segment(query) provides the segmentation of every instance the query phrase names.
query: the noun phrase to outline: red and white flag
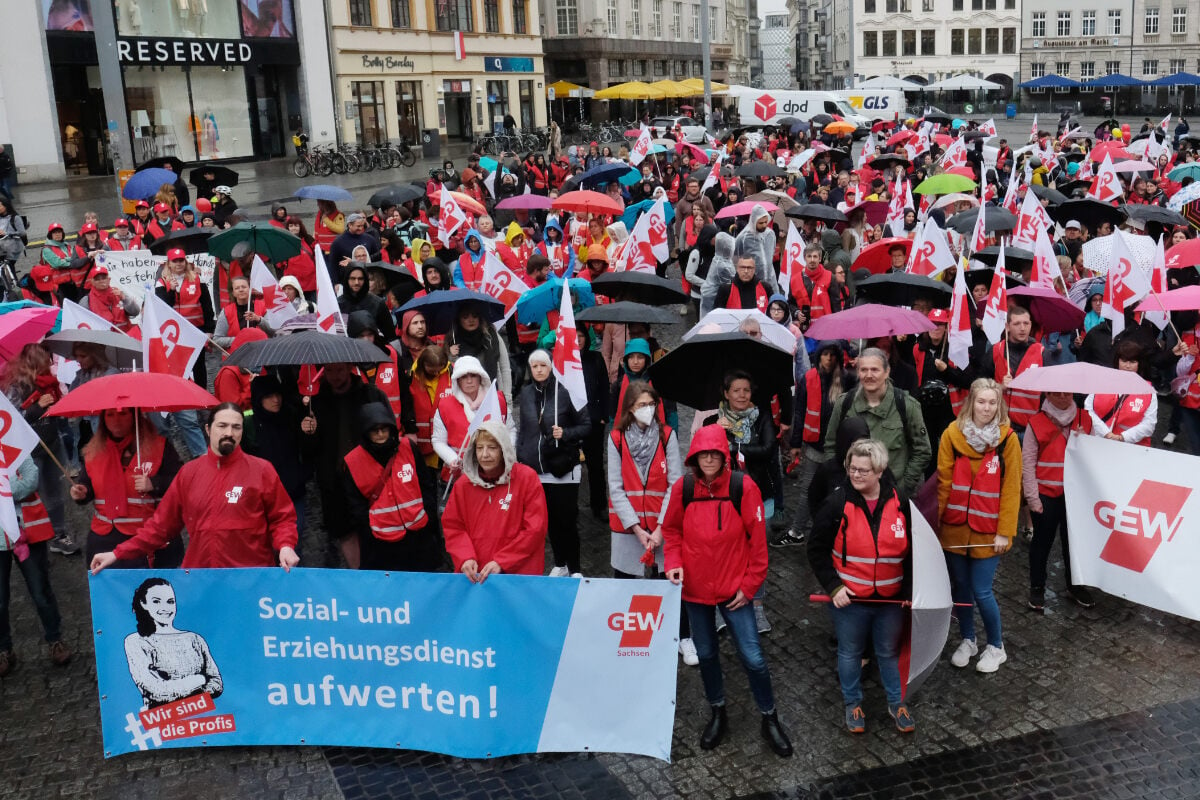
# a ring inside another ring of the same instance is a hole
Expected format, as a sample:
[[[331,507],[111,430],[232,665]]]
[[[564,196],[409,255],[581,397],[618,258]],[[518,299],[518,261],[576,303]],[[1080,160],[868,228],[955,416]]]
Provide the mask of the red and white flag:
[[[905,204],[906,197],[903,179],[898,179],[895,184],[889,204],[886,220],[893,237],[902,237],[906,235],[904,228]]]
[[[659,262],[655,249],[655,235],[652,231],[652,222],[650,212],[646,212],[639,217],[625,245],[623,253],[625,271],[655,273]]]
[[[725,155],[723,150],[716,150],[714,155],[710,162],[709,172],[704,181],[701,187],[701,194],[705,193],[712,187],[718,183],[721,168]]]
[[[967,166],[967,152],[964,140],[960,138],[955,138],[946,149],[938,163],[943,169],[947,169]]]
[[[669,257],[670,253],[665,211],[665,201],[658,198],[642,216],[649,218],[647,224],[648,238],[655,257],[659,262],[665,262]]]
[[[1033,264],[1029,282],[1030,286],[1037,286],[1057,291],[1056,279],[1060,279],[1062,275],[1055,250],[1046,229],[1041,229],[1032,248],[1034,255]]]
[[[21,533],[17,518],[16,507],[11,494],[10,479],[16,476],[17,468],[30,456],[39,443],[39,437],[22,415],[4,395],[0,393],[0,525],[8,542],[15,544]],[[18,559],[23,560],[21,553],[27,551],[22,545],[18,553]]]
[[[1038,232],[1047,230],[1051,221],[1048,214],[1031,188],[1026,191],[1024,200],[1018,214],[1017,224],[1010,238],[1010,245],[1027,249],[1032,249],[1037,240]]]
[[[504,318],[495,324],[498,328],[503,326],[515,311],[517,302],[523,293],[530,288],[521,277],[506,265],[492,251],[484,255],[484,270],[481,290],[504,304],[505,312]]]
[[[444,247],[448,247],[450,239],[454,232],[468,223],[468,218],[466,213],[446,188],[442,186],[440,190],[439,203],[438,237]]]
[[[1030,134],[1029,141],[1032,142],[1037,139],[1038,129],[1038,115],[1035,113],[1032,124]]]
[[[987,246],[986,220],[986,203],[981,203],[979,207],[976,221],[969,244],[969,249],[972,255],[978,252]]]
[[[1161,235],[1156,244],[1156,249],[1151,261],[1149,278],[1152,292],[1158,295],[1168,290],[1167,273],[1163,240]],[[1144,318],[1161,330],[1166,328],[1170,320],[1169,312],[1163,311],[1149,311],[1144,313]]]
[[[1112,321],[1112,333],[1114,337],[1123,332],[1125,324],[1125,309],[1130,308],[1151,290],[1150,282],[1143,270],[1135,264],[1133,256],[1122,231],[1116,230],[1110,235],[1116,237],[1112,243],[1112,264],[1106,276],[1102,303],[1101,316]]]
[[[320,248],[314,248],[315,272],[317,291],[315,306],[318,328],[327,333],[337,333],[346,334],[345,323],[341,313],[337,295],[324,261]]]
[[[1006,262],[1003,248],[1001,248],[988,295],[982,321],[982,328],[991,344],[997,343],[1004,335],[1007,322],[1008,307],[1006,283]]]
[[[146,292],[142,314],[142,334],[143,356],[148,372],[165,373],[191,379],[194,363],[203,353],[208,337],[153,292]]]
[[[464,33],[460,31],[455,31],[453,35],[455,51],[455,60],[460,61],[466,59],[465,40]]]
[[[1009,179],[1004,199],[1002,203],[1003,209],[1015,215],[1019,212],[1017,188],[1019,184],[1018,179],[1018,174],[1016,170],[1012,170]]]
[[[645,124],[641,124],[639,135],[630,152],[629,157],[629,163],[634,166],[638,166],[649,154],[652,144],[650,129]]]
[[[906,271],[910,273],[935,278],[946,269],[955,266],[956,260],[944,231],[939,227],[934,219],[927,219],[923,224],[919,241],[915,242],[911,250]]]
[[[272,273],[259,256],[255,254],[251,272],[250,283],[252,291],[262,294],[265,311],[264,317],[271,327],[277,329],[289,320],[296,317],[298,313]]]
[[[587,402],[586,386],[583,373],[579,343],[569,288],[565,283],[562,289],[560,313],[553,354],[553,370],[558,381],[567,391],[576,410],[584,408]]]
[[[805,266],[805,260],[804,256],[805,244],[796,226],[788,223],[784,249],[781,255],[780,264],[779,285],[781,290],[791,296],[792,277],[800,275]]]
[[[1092,162],[1090,158],[1084,158],[1080,163],[1080,168],[1077,173],[1076,180],[1087,180],[1094,177]]]
[[[956,364],[970,364],[969,350],[972,344],[972,304],[965,278],[967,264],[964,259],[959,265],[955,277],[954,289],[948,333],[949,338],[948,349],[949,360]]]
[[[989,138],[997,136],[997,129],[993,118],[989,118],[987,121],[979,126],[979,131]]]
[[[1119,199],[1124,196],[1124,191],[1110,158],[1107,153],[1089,189],[1088,194],[1095,199],[1107,203]]]
[[[483,423],[491,421],[504,421],[504,416],[500,405],[499,392],[496,380],[493,380],[486,393],[479,407],[476,411],[468,427],[466,439],[468,440]],[[464,440],[464,450],[467,444]]]
[[[928,194],[922,194],[920,202],[917,211],[918,220],[925,221],[928,217],[929,213],[932,209],[933,202],[932,195]]]
[[[110,322],[100,317],[91,311],[70,300],[63,300],[61,314],[61,330],[86,330],[117,331],[120,330]]]

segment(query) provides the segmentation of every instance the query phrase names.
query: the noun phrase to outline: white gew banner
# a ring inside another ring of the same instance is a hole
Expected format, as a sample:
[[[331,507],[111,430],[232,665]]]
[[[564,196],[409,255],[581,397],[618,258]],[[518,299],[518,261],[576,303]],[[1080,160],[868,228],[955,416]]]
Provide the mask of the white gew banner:
[[[104,265],[108,269],[112,285],[137,299],[140,305],[144,300],[145,286],[154,285],[166,260],[164,256],[156,255],[147,250],[103,252],[98,256],[97,263]],[[217,261],[216,257],[210,254],[197,254],[187,257],[195,265],[201,280],[209,289],[212,296],[212,283]],[[215,295],[212,299],[214,306],[214,313],[220,309],[216,307],[218,299]]]
[[[1093,586],[1133,602],[1200,621],[1200,593],[1196,589],[1197,569],[1200,565],[1200,458],[1091,436],[1072,435],[1067,448],[1064,484],[1070,541],[1072,577],[1074,583]]]

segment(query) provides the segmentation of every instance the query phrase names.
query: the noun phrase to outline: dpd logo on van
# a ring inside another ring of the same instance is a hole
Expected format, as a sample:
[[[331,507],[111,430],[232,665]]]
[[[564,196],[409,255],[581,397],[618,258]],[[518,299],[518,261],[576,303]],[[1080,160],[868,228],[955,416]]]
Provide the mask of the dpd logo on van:
[[[608,618],[607,624],[610,629],[622,633],[618,646],[618,655],[647,655],[648,653],[621,652],[627,649],[649,650],[654,634],[661,628],[664,618],[661,608],[663,597],[656,595],[633,595],[631,599],[628,612],[613,612]]]
[[[1096,502],[1093,512],[1096,520],[1111,533],[1100,555],[1101,560],[1139,573],[1143,572],[1162,543],[1171,540],[1178,531],[1183,520],[1181,510],[1191,494],[1191,488],[1167,484],[1147,479],[1140,484],[1127,505],[1118,505],[1109,501]]]
[[[755,113],[760,119],[769,120],[775,116],[776,112],[776,101],[771,95],[765,94],[759,97],[755,102]]]

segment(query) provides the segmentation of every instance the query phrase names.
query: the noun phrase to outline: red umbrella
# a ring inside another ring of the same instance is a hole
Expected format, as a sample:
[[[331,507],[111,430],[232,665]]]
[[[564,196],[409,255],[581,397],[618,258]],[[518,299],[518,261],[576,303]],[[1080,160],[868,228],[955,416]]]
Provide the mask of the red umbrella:
[[[871,131],[877,133],[885,130],[891,127],[894,123],[890,120],[880,120],[872,124]]]
[[[1033,392],[1068,392],[1082,394],[1149,394],[1154,391],[1152,386],[1135,372],[1125,371],[1083,362],[1075,362],[1036,369],[1030,369],[1013,379],[1011,388]]]
[[[1118,143],[1114,141],[1098,143],[1089,153],[1091,160],[1097,163],[1103,162],[1106,155],[1114,161],[1120,158],[1127,159],[1137,159],[1137,156],[1125,149]]]
[[[37,306],[18,309],[0,316],[0,360],[7,361],[16,357],[25,345],[39,341],[55,326],[59,313],[59,309],[47,306],[43,307]]]
[[[1200,238],[1192,238],[1172,247],[1165,253],[1166,265],[1167,270],[1191,267],[1200,264]]]
[[[900,246],[904,248],[906,261],[914,240],[902,237],[891,237],[879,240],[861,249],[859,255],[852,265],[852,269],[866,268],[874,274],[881,274],[887,272],[892,266],[890,251],[894,246]]]
[[[722,219],[749,215],[755,205],[760,206],[767,212],[772,213],[778,210],[777,206],[769,202],[763,201],[758,201],[746,200],[741,202],[726,206],[721,211],[716,214],[715,219]]]
[[[1023,297],[1028,299],[1021,304],[1029,308],[1033,321],[1045,332],[1065,332],[1083,328],[1084,311],[1069,300],[1051,289],[1037,286],[1027,286],[1008,289],[1009,297]]]
[[[933,139],[934,143],[943,148],[948,147],[952,141],[952,137],[947,134],[934,134]]]
[[[1200,309],[1200,286],[1193,285],[1157,294],[1150,292],[1139,304],[1135,310],[1143,312],[1179,311]]]
[[[620,215],[625,210],[622,204],[604,194],[589,190],[577,190],[560,195],[553,203],[553,208],[574,212],[582,212],[594,214],[601,214]]]
[[[907,130],[902,130],[889,137],[886,142],[887,146],[893,146],[899,143],[907,143],[918,136],[915,132]]]
[[[478,201],[474,198],[461,192],[451,191],[450,196],[454,198],[463,209],[475,215],[483,215],[487,214],[486,208]]]
[[[907,309],[876,304],[863,304],[849,309],[820,317],[813,322],[805,335],[816,340],[869,338],[919,333],[933,330],[936,326],[923,314]]]
[[[676,142],[676,154],[681,154],[686,149],[690,151],[690,157],[693,163],[698,163],[706,166],[709,162],[708,156],[704,149],[690,143],[681,140]]]
[[[98,415],[106,409],[123,408],[137,408],[142,410],[167,412],[207,408],[218,405],[218,399],[190,380],[163,373],[129,372],[101,377],[88,382],[71,391],[49,409],[47,415],[66,417]]]

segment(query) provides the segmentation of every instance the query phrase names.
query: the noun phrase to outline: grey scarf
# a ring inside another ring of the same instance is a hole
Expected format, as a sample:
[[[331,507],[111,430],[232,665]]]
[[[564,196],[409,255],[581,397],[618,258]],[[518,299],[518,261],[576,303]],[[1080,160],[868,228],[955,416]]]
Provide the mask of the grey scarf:
[[[651,424],[644,429],[635,421],[625,431],[625,441],[632,459],[644,482],[647,478],[651,463],[660,440],[659,426],[657,420],[652,420]]]
[[[960,429],[969,445],[977,452],[984,453],[996,447],[1000,439],[1000,430],[998,420],[994,419],[984,427],[977,426],[971,418],[967,420],[958,422]]]

